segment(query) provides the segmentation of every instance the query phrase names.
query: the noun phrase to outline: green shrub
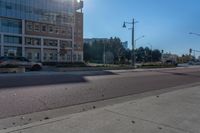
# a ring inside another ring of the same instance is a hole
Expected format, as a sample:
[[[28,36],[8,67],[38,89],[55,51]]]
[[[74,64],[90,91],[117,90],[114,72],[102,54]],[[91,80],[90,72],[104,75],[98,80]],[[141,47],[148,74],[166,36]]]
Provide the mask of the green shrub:
[[[168,64],[154,63],[150,63],[148,64],[144,64],[139,67],[140,68],[168,68],[177,67],[177,65],[175,64]]]
[[[87,67],[87,64],[82,62],[75,62],[74,63],[70,62],[72,63],[68,62],[70,63],[62,62],[57,63],[59,62],[43,62],[44,67],[45,65],[48,66],[62,67]]]
[[[88,67],[87,64],[83,63],[60,63],[55,66],[57,67]]]

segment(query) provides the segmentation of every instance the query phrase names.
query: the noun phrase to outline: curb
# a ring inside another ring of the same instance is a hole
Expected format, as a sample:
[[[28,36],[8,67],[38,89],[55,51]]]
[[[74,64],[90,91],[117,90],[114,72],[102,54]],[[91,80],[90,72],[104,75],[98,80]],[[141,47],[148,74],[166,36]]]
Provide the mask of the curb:
[[[13,127],[2,130],[0,130],[0,133],[11,133],[23,130],[40,126],[44,125],[61,121],[72,118],[73,117],[77,115],[78,114],[85,113],[89,111],[90,112],[101,110],[103,110],[108,107],[114,105],[110,105],[102,107],[101,107],[94,110],[88,110],[84,112],[79,112],[62,116],[61,116],[54,118],[41,121],[37,121],[26,125]],[[133,99],[131,98],[132,100],[138,100],[136,99],[142,98],[154,96],[159,95],[166,93],[173,92],[171,91],[176,91],[189,88],[195,87],[200,85],[200,82],[196,82],[198,83],[189,84],[185,86],[179,86],[166,89],[158,90],[152,92],[148,92],[140,94],[131,95],[132,98],[133,95],[134,97]],[[128,102],[129,100],[126,101],[121,103],[122,102],[116,104],[118,104],[118,105]],[[122,97],[125,98],[129,98],[130,96],[124,96],[126,97]]]
[[[19,67],[21,68],[0,68],[0,73],[25,73],[25,68],[23,67]]]

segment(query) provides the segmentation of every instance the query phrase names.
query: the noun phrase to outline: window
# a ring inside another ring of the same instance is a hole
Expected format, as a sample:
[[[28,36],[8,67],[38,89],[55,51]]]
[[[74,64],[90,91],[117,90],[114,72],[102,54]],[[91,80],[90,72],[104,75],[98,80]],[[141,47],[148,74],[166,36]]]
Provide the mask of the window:
[[[61,29],[62,35],[65,35],[67,33],[65,29],[63,29],[62,31]]]
[[[72,41],[61,41],[60,43],[60,47],[63,48],[72,48]]]
[[[26,45],[32,45],[32,41],[31,38],[27,38],[25,39]]]
[[[11,5],[10,5],[6,5],[6,9],[10,9],[11,11],[12,7]]]
[[[58,41],[56,40],[44,39],[44,46],[48,46],[57,47],[58,45]]]
[[[55,33],[58,34],[59,34],[60,30],[59,27],[55,27]]]
[[[77,56],[75,55],[73,55],[73,60],[76,61]]]
[[[22,32],[22,22],[19,20],[4,18],[0,18],[0,30],[1,32],[12,33],[21,34]]]
[[[47,30],[47,26],[46,25],[42,25],[42,32],[46,32]]]
[[[34,25],[34,31],[39,32],[40,30],[40,24],[36,23]]]
[[[26,39],[25,37],[25,45],[29,45],[40,46],[41,44],[41,39],[35,38],[31,38],[27,37]]]
[[[71,61],[71,55],[67,55],[67,60],[70,61]]]
[[[15,44],[22,44],[22,37],[14,36],[4,35],[4,43]]]
[[[34,53],[34,59],[36,60],[40,60],[40,53],[36,53],[38,52]]]
[[[44,53],[44,60],[47,60],[47,53]]]
[[[81,61],[82,60],[82,56],[80,55],[78,55],[78,61]]]
[[[75,44],[74,43],[74,48],[77,49],[77,45]]]
[[[22,48],[16,47],[9,47],[11,46],[7,47],[8,46],[4,47],[4,56],[22,56]]]
[[[27,55],[27,58],[31,60],[32,58],[32,53],[30,51]]]
[[[47,61],[57,61],[57,50],[48,49],[44,49],[44,60]]]
[[[51,25],[49,25],[48,28],[49,33],[53,33],[53,26]]]
[[[33,26],[32,22],[27,22],[26,25],[26,30],[29,31],[33,31]]]
[[[53,53],[50,53],[49,55],[49,59],[52,60],[54,59]]]

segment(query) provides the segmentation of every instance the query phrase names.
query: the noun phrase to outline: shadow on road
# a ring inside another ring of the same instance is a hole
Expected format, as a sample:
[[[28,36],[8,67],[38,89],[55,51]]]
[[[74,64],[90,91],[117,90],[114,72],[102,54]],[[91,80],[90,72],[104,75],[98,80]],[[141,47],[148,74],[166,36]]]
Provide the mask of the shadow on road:
[[[54,74],[40,74],[28,75],[24,75],[18,76],[20,75],[6,76],[0,76],[0,89],[7,88],[21,87],[38,86],[51,85],[64,84],[68,84],[83,83],[88,82],[85,78],[85,76],[102,76],[111,75],[115,75],[117,74],[107,71],[95,71],[91,72],[77,72],[73,74],[72,73]]]
[[[165,71],[155,71],[157,72],[165,74],[169,74],[177,76],[183,76],[188,77],[186,76],[191,77],[200,78],[200,76],[198,75],[196,75],[194,74],[200,71],[194,71],[191,73],[175,72]]]

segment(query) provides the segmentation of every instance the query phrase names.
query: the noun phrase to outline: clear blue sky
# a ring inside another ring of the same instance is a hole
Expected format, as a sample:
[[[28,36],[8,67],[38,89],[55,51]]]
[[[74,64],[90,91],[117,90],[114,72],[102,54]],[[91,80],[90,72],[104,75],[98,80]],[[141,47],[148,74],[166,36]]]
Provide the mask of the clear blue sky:
[[[123,29],[122,26],[124,20],[131,21],[133,17],[139,22],[136,26],[136,38],[145,35],[145,38],[137,42],[137,47],[142,46],[148,46],[148,43],[152,44],[154,48],[163,49],[167,52],[170,52],[180,54],[188,53],[189,48],[200,50],[200,37],[196,36],[192,36],[187,33],[192,32],[200,33],[200,0],[84,0],[84,11],[85,15],[84,26],[84,37],[87,38],[108,38],[112,36],[120,37],[122,41],[129,41],[129,46],[131,43],[131,30]]]

